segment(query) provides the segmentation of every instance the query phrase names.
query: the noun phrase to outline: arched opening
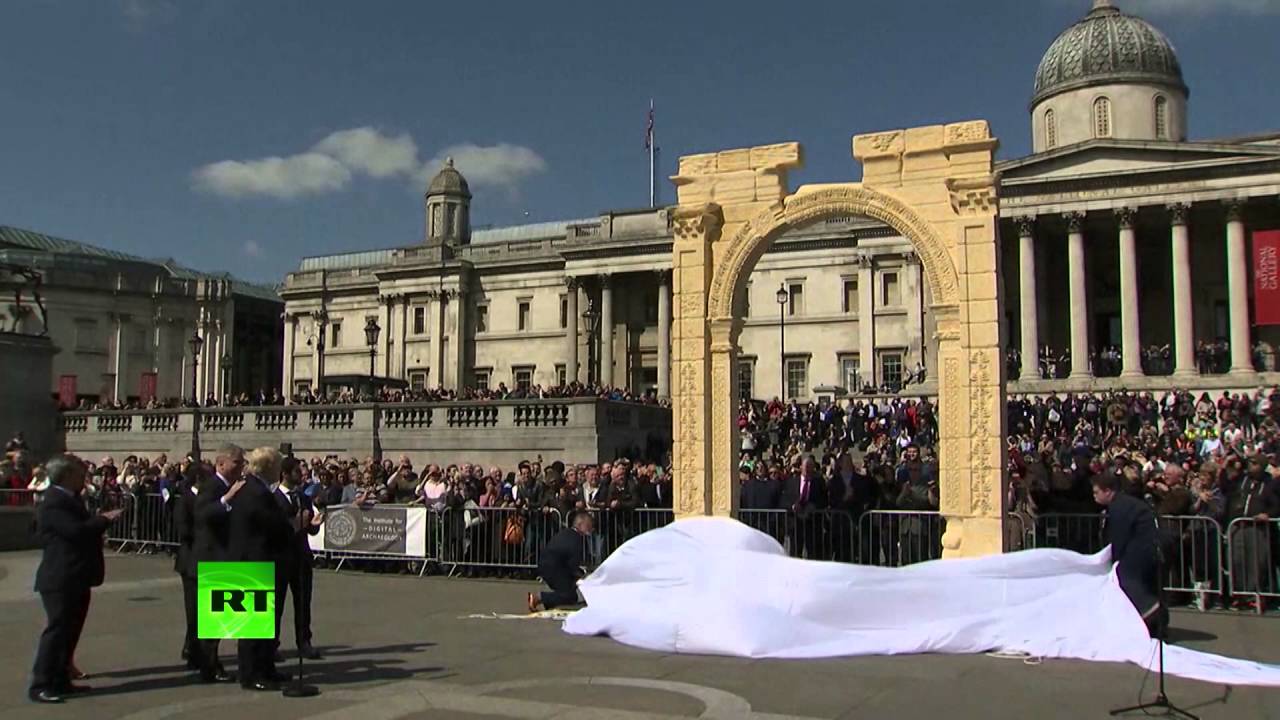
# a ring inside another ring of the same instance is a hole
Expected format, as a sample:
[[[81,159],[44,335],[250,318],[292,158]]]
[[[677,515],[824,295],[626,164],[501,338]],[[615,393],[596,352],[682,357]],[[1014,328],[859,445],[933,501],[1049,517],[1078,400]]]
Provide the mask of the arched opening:
[[[1159,140],[1165,140],[1169,139],[1168,125],[1168,99],[1163,95],[1157,95],[1154,100],[1154,122],[1155,138]]]
[[[1047,109],[1044,116],[1046,149],[1054,149],[1057,145],[1057,131],[1055,114],[1053,109]]]
[[[855,137],[855,157],[864,163],[864,182],[802,187],[792,195],[785,189],[785,169],[799,165],[799,146],[793,143],[683,157],[676,178],[680,203],[674,214],[673,268],[676,317],[673,339],[676,513],[731,515],[737,510],[737,360],[744,296],[751,271],[771,244],[788,230],[833,217],[860,216],[884,223],[910,241],[920,260],[933,300],[930,310],[937,329],[940,483],[941,509],[948,525],[942,548],[947,556],[980,555],[1003,550],[1003,367],[999,320],[995,189],[991,158],[996,144],[981,121]]]

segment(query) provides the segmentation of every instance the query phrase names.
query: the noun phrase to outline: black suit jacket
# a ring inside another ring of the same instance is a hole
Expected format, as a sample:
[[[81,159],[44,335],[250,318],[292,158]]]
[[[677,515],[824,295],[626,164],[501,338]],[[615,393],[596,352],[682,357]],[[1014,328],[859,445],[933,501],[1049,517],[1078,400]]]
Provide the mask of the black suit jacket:
[[[228,559],[230,513],[220,500],[229,488],[220,477],[214,476],[206,479],[200,487],[193,504],[193,534],[190,565],[197,568],[199,562],[220,562]]]
[[[821,510],[828,508],[827,488],[825,480],[819,475],[815,475],[809,478],[810,485],[808,495],[808,501],[805,507],[796,509]],[[796,507],[800,501],[801,489],[800,475],[788,476],[783,485],[780,505],[785,509],[791,509]]]
[[[178,482],[170,499],[174,532],[178,543],[174,567],[175,571],[184,576],[195,577],[197,568],[193,551],[196,536],[195,517],[195,509],[197,497],[195,490],[190,481],[183,479]]]
[[[779,481],[771,479],[762,480],[753,477],[742,486],[740,494],[740,508],[750,510],[774,510],[783,508],[780,501],[782,487]]]
[[[642,506],[648,508],[661,508],[668,509],[673,507],[672,491],[673,487],[671,482],[654,482],[650,481],[639,484],[639,490],[642,501]]]
[[[555,578],[567,578],[571,580],[581,574],[580,569],[583,564],[585,537],[572,528],[562,528],[543,549],[538,562],[538,574],[548,580]]]
[[[308,537],[319,533],[319,527],[310,524],[309,519],[314,516],[315,511],[312,501],[299,488],[294,494],[299,504],[299,509],[303,514],[307,524],[301,529],[293,532],[293,541],[291,546],[292,558],[295,562],[301,561],[309,564],[313,556]],[[274,499],[288,518],[292,519],[296,513],[289,497],[288,492],[282,485],[272,493]]]
[[[248,476],[245,484],[231,501],[228,555],[226,559],[230,561],[251,562],[268,561],[289,564],[294,531],[287,513],[274,498],[271,489],[259,478]]]
[[[1139,612],[1145,614],[1158,603],[1157,550],[1158,530],[1154,513],[1146,502],[1125,494],[1117,494],[1107,509],[1105,525],[1112,552],[1112,560],[1118,563],[1117,573],[1121,587]]]
[[[36,509],[37,537],[44,549],[41,562],[36,572],[34,589],[40,593],[84,590],[101,585],[104,579],[103,536],[110,523],[105,517],[89,514],[80,498],[56,486],[50,486]]]

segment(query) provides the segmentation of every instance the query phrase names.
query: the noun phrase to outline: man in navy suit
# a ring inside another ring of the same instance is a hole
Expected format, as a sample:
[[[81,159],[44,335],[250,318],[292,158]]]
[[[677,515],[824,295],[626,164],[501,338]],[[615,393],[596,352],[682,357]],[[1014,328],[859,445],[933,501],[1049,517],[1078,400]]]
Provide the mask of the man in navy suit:
[[[203,479],[194,500],[192,517],[192,533],[189,566],[193,575],[201,562],[220,562],[228,560],[231,503],[243,487],[244,453],[240,447],[228,444],[219,449],[215,458],[214,475]],[[198,640],[199,652],[195,658],[199,667],[201,680],[208,683],[225,682],[231,679],[219,660],[219,640]]]
[[[116,509],[93,515],[86,509],[80,496],[85,483],[86,468],[82,461],[72,455],[58,455],[45,464],[50,485],[36,511],[37,537],[43,547],[42,559],[36,573],[35,590],[39,592],[48,620],[39,642],[29,693],[31,701],[43,703],[62,703],[64,695],[89,689],[71,684],[69,669],[72,649],[76,647],[87,613],[92,588],[101,585],[104,579],[103,536],[109,526],[124,510]]]
[[[280,642],[280,620],[283,610],[285,594],[291,591],[296,641],[299,654],[308,659],[322,659],[311,643],[311,599],[313,582],[312,553],[308,536],[318,534],[324,516],[316,514],[312,501],[301,488],[301,464],[296,458],[287,457],[283,460],[280,484],[274,490],[274,498],[291,520],[295,535],[289,549],[284,585],[278,587],[275,602],[277,620],[276,653],[278,657]]]

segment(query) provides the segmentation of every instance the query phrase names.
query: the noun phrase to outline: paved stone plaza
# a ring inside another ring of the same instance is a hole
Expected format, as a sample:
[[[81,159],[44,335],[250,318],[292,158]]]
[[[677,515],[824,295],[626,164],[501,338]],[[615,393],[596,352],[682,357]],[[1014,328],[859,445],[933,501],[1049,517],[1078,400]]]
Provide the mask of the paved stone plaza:
[[[58,706],[34,706],[24,699],[29,665],[44,615],[29,588],[38,553],[0,554],[0,634],[9,671],[0,680],[0,716],[9,720],[83,717],[145,719],[219,717],[223,712],[247,718],[358,718],[365,720],[403,718],[814,718],[1105,718],[1107,709],[1136,700],[1144,674],[1134,667],[1055,661],[1032,667],[1019,661],[981,657],[923,656],[782,662],[653,654],[607,641],[564,636],[555,621],[530,619],[463,619],[470,614],[519,614],[528,583],[317,572],[314,630],[326,658],[314,664],[311,677],[324,691],[318,698],[290,700],[275,694],[245,693],[233,685],[194,685],[178,660],[181,621],[180,588],[167,557],[110,557],[106,585],[95,592],[90,618],[77,658],[96,692]],[[1184,645],[1280,663],[1279,625],[1268,617],[1177,613],[1174,621]],[[1223,687],[1173,680],[1170,695],[1206,719],[1280,718],[1280,692],[1240,687],[1226,694]],[[224,659],[233,666],[234,647],[224,644]]]

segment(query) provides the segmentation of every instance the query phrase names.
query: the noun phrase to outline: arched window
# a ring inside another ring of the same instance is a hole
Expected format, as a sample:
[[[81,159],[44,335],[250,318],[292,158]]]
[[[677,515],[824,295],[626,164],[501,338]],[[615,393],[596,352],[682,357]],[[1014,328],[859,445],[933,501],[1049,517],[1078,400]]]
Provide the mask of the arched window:
[[[1154,117],[1155,135],[1156,139],[1163,140],[1169,139],[1168,120],[1168,102],[1166,97],[1162,95],[1156,95],[1154,102]]]
[[[1095,138],[1106,138],[1111,136],[1111,107],[1109,99],[1105,97],[1098,97],[1094,103],[1094,112]]]
[[[1056,120],[1054,111],[1051,108],[1045,111],[1044,119],[1045,129],[1044,127],[1046,149],[1052,149],[1056,147],[1057,141]]]

